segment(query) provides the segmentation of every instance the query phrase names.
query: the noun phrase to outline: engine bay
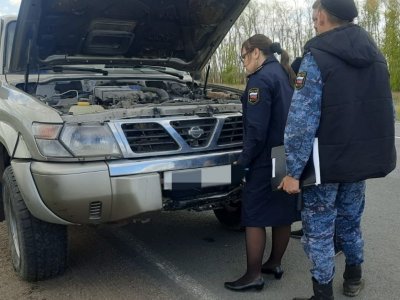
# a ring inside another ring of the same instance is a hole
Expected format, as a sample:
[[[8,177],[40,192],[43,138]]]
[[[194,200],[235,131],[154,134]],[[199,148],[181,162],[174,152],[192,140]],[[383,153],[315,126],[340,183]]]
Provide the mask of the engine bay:
[[[224,104],[233,102],[239,104],[240,94],[235,92],[208,89],[205,94],[203,88],[196,83],[170,80],[149,80],[111,79],[88,79],[66,80],[55,80],[44,83],[37,84],[34,88],[30,87],[29,93],[33,95],[41,101],[67,115],[76,115],[103,112],[109,110],[131,109],[135,108],[185,105],[202,104]]]

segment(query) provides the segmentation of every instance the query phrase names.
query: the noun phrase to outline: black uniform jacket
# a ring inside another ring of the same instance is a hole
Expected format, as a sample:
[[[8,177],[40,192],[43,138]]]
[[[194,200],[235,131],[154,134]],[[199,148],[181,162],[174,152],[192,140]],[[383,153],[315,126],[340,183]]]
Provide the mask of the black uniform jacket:
[[[248,76],[248,80],[246,88],[242,98],[244,132],[243,149],[238,161],[240,165],[246,168],[250,168],[271,166],[271,148],[283,144],[284,129],[293,92],[293,89],[290,84],[288,75],[275,57],[271,55],[256,72]]]

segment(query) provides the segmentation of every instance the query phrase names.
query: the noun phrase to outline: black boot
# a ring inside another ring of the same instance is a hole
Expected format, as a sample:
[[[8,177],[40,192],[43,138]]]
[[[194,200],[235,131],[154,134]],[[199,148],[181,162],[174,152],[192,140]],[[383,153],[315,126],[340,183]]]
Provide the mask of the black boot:
[[[314,294],[315,295],[310,298],[295,298],[292,300],[333,300],[334,298],[333,296],[332,279],[329,283],[325,284],[320,284],[313,278],[312,277]]]
[[[344,280],[343,285],[343,294],[346,296],[353,297],[358,295],[362,289],[364,285],[364,282],[362,278],[362,272],[361,265],[357,265],[351,266],[346,264],[345,269],[345,271],[343,275]]]

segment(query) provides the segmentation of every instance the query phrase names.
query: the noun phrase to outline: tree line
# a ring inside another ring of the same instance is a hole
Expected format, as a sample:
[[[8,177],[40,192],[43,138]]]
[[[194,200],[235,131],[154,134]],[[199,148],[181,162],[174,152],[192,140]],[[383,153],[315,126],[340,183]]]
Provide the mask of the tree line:
[[[260,1],[251,0],[249,4],[238,19],[210,60],[210,71],[209,78],[210,82],[236,85],[245,83],[245,73],[239,56],[241,44],[249,37],[257,33],[263,33],[274,41],[279,41],[283,49],[287,50],[292,59],[302,55],[304,44],[315,35],[312,20],[312,5],[315,0],[305,0],[301,1],[291,0],[284,2],[278,0]],[[391,85],[393,91],[400,91],[400,0],[356,0],[359,13],[356,23],[365,28],[372,36],[386,57],[391,75]]]

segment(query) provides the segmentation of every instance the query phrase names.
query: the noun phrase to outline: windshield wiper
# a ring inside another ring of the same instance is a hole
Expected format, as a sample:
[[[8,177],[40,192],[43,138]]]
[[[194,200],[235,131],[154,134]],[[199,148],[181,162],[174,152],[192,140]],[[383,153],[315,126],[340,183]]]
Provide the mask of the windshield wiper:
[[[41,68],[41,70],[51,70],[56,73],[61,73],[65,71],[82,71],[87,72],[100,73],[105,76],[108,75],[109,72],[105,70],[96,68],[73,67],[55,66],[51,66],[49,67]]]
[[[132,66],[126,65],[109,65],[111,64],[104,66],[107,68],[126,68],[141,69],[141,68],[145,69],[149,69],[154,70],[158,72],[177,77],[180,79],[182,79],[185,77],[177,72],[169,71],[168,71],[164,69],[164,67],[159,66],[141,65],[136,65]]]
[[[184,77],[184,76],[176,72],[170,71],[166,71],[168,70],[163,69],[163,67],[153,66],[143,66],[142,67],[147,68],[158,71],[158,72],[177,77],[180,79],[183,79]],[[134,67],[140,67],[142,66],[136,66]]]

